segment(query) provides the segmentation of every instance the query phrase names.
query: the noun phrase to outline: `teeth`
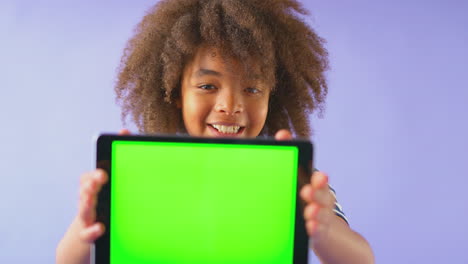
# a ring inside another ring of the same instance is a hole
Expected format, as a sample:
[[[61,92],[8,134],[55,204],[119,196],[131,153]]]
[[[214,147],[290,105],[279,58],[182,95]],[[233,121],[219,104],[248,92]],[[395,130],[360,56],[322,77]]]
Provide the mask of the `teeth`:
[[[215,128],[216,128],[219,132],[229,134],[237,133],[240,128],[240,126],[233,126],[215,125],[211,125]]]

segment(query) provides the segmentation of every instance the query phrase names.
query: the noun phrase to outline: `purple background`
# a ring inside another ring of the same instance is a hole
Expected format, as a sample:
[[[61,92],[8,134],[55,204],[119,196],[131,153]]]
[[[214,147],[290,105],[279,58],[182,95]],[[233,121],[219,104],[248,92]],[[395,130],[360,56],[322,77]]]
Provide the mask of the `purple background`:
[[[464,187],[468,184],[468,79],[467,75],[468,3],[454,0],[416,1],[310,1],[304,2],[313,15],[306,19],[328,42],[332,68],[329,74],[330,91],[325,119],[314,119],[317,167],[327,172],[353,227],[369,240],[379,263],[468,263],[467,192]],[[147,1],[35,0],[0,1],[0,98],[1,142],[0,155],[0,263],[53,263],[55,247],[77,210],[78,184],[80,174],[93,168],[94,151],[93,136],[102,131],[116,131],[121,128],[120,111],[114,102],[113,86],[117,67],[124,46],[136,24],[151,4]]]

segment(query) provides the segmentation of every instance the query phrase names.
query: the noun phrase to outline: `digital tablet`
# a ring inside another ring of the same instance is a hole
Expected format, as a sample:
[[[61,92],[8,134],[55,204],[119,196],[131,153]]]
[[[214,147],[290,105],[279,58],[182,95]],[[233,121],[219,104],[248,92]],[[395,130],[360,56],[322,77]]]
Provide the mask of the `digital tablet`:
[[[263,139],[231,139],[164,136],[135,136],[101,135],[97,141],[97,167],[107,171],[109,180],[98,195],[97,220],[106,224],[106,233],[95,242],[93,258],[96,264],[142,264],[152,263],[175,264],[228,264],[299,264],[308,263],[308,243],[298,191],[304,180],[310,177],[312,162],[312,144],[307,141],[279,141]]]

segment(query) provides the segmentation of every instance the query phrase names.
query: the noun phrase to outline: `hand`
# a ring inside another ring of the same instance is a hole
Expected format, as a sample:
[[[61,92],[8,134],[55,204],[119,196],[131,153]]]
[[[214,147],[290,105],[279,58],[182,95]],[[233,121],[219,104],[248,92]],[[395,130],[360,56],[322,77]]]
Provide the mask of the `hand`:
[[[96,222],[96,212],[97,196],[101,188],[108,180],[107,174],[103,169],[98,169],[82,175],[80,183],[80,188],[79,209],[77,218],[79,227],[79,237],[82,242],[88,243],[92,243],[104,233],[105,229],[104,225],[102,223]],[[131,133],[127,130],[122,130],[118,133],[121,135],[127,135]]]
[[[321,172],[314,172],[309,183],[303,186],[300,192],[300,196],[306,203],[304,210],[304,218],[306,222],[306,229],[309,237],[316,240],[321,238],[326,234],[334,216],[334,212],[333,211],[335,203],[335,199],[330,191],[328,184],[328,176]],[[277,140],[288,140],[292,139],[291,133],[286,130],[281,130],[276,133],[275,138]]]
[[[313,172],[310,183],[303,186],[300,192],[300,196],[306,203],[304,210],[304,218],[306,222],[306,227],[309,237],[316,240],[319,240],[327,234],[329,227],[332,222],[334,215],[333,211],[335,204],[335,199],[330,190],[328,184],[328,176],[321,172]]]
[[[92,243],[104,233],[105,228],[103,224],[96,222],[96,211],[97,195],[101,188],[107,181],[108,177],[105,171],[101,169],[96,170],[82,175],[80,185],[80,193],[78,217],[79,231],[79,237],[82,242]]]

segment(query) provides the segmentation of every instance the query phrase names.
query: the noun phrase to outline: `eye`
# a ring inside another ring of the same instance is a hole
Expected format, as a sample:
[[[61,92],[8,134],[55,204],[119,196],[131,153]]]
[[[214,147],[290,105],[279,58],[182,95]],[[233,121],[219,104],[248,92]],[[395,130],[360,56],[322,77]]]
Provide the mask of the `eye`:
[[[245,91],[248,93],[253,94],[257,94],[261,92],[262,91],[258,89],[253,87],[248,87],[250,88],[246,88]]]
[[[206,84],[198,86],[198,88],[203,90],[210,91],[217,89],[214,85],[209,84]]]

